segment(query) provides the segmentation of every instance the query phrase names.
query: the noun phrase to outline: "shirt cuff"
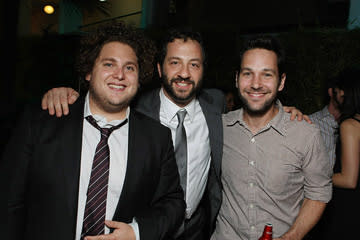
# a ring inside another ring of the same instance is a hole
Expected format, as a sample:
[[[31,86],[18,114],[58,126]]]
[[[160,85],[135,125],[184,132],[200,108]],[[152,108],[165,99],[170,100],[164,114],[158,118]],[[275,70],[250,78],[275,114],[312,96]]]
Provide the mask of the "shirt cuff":
[[[140,240],[139,231],[139,227],[137,222],[135,218],[132,219],[134,220],[130,223],[129,224],[133,229],[134,232],[136,237],[136,240]]]

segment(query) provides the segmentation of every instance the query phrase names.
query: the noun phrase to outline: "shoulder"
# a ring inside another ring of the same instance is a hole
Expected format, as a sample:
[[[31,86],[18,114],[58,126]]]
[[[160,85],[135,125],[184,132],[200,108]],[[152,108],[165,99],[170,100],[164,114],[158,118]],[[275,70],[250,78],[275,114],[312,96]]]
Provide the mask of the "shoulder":
[[[228,123],[233,122],[240,119],[240,115],[242,110],[241,109],[237,109],[237,110],[232,111],[222,114],[222,116],[224,123]]]
[[[321,119],[321,111],[316,111],[318,112],[315,112],[309,115],[309,118],[313,121],[317,121],[315,120],[320,121]]]
[[[343,134],[348,135],[359,135],[360,137],[360,122],[359,122],[354,119],[350,118],[345,120],[340,124],[340,131],[343,136]]]
[[[168,128],[163,125],[158,121],[141,112],[140,113],[137,109],[131,108],[130,122],[132,122],[137,125],[135,126],[139,128],[140,128],[145,132],[151,132],[155,134],[156,135],[159,133],[166,133],[170,131]]]
[[[198,95],[198,97],[197,97],[201,104],[205,102],[206,104],[210,105],[214,108],[218,109],[221,113],[222,112],[225,110],[226,103],[225,96],[221,90],[215,89],[202,89]]]
[[[134,100],[134,103],[137,105],[142,104],[146,104],[149,100],[153,101],[154,99],[154,97],[159,96],[159,90],[161,89],[152,89],[150,90],[149,90],[139,93]]]
[[[284,112],[283,119],[285,130],[288,134],[295,137],[296,138],[300,138],[302,137],[307,138],[312,135],[316,135],[316,134],[320,135],[320,131],[317,125],[313,123],[314,124],[311,124],[304,120],[300,121],[299,122],[296,118],[295,120],[290,120],[290,118],[291,114],[289,113]]]
[[[216,100],[221,100],[221,101],[226,98],[225,97],[224,93],[221,90],[213,88],[208,88],[210,89],[204,89],[200,92],[199,97],[205,97],[203,96],[211,97]]]

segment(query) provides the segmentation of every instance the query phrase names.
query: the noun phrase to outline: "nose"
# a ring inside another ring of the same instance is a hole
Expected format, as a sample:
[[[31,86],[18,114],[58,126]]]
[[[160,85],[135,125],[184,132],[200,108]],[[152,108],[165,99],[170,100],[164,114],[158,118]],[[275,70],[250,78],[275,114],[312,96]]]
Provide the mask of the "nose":
[[[114,70],[113,74],[112,74],[114,78],[121,80],[124,79],[124,72],[122,68],[120,67],[116,67]]]
[[[181,77],[183,79],[188,79],[190,77],[190,73],[189,69],[187,65],[184,65],[180,70],[179,75],[178,73],[179,77]]]
[[[253,89],[257,89],[261,88],[261,79],[259,75],[258,74],[254,74],[254,75],[251,81],[251,86]]]

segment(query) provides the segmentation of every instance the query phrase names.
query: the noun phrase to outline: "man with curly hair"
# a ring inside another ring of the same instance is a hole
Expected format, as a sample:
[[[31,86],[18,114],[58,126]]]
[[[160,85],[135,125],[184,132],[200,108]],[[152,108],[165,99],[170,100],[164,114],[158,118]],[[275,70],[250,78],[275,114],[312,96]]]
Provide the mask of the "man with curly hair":
[[[157,60],[157,68],[161,81],[161,88],[154,89],[141,93],[134,103],[136,110],[160,122],[171,130],[176,154],[178,150],[177,143],[177,131],[180,121],[177,112],[185,113],[183,124],[185,130],[186,142],[181,144],[186,146],[186,164],[181,164],[177,158],[181,184],[185,194],[186,208],[184,221],[172,239],[181,240],[198,240],[209,239],[215,225],[216,215],[220,207],[221,199],[220,167],[221,163],[222,145],[221,113],[225,110],[225,99],[221,91],[216,89],[201,89],[206,59],[203,41],[201,34],[186,28],[168,29],[162,41]],[[44,109],[48,109],[50,114],[54,114],[55,110],[58,117],[62,116],[62,111],[66,114],[70,113],[67,104],[72,104],[79,94],[70,88],[55,88],[47,92],[43,98],[42,105]]]
[[[170,130],[154,120],[138,112],[129,106],[137,92],[140,84],[152,76],[155,47],[140,31],[120,23],[113,23],[100,27],[81,41],[80,52],[76,66],[80,77],[89,89],[86,95],[71,106],[71,114],[62,118],[54,118],[35,107],[26,110],[15,131],[5,151],[0,172],[2,176],[9,176],[4,187],[8,198],[8,226],[0,232],[8,231],[10,240],[30,239],[45,240],[101,240],[111,239],[122,240],[151,240],[166,239],[174,234],[184,219],[185,205],[184,198],[179,179]]]
[[[186,158],[184,162],[177,158],[181,184],[185,193],[186,209],[184,221],[172,239],[179,240],[208,240],[215,228],[215,223],[222,199],[221,191],[222,187],[221,180],[221,163],[223,144],[223,132],[221,114],[225,111],[226,105],[224,94],[219,89],[207,89],[202,87],[207,60],[203,39],[200,33],[187,28],[176,28],[167,30],[160,47],[156,66],[161,82],[161,88],[151,89],[139,95],[134,105],[137,110],[158,121],[171,130],[177,157],[182,145],[186,150]],[[50,114],[59,116],[69,114],[68,104],[73,104],[79,94],[70,88],[54,88],[45,94],[42,101],[42,109],[48,109]],[[183,143],[179,140],[178,131],[183,124],[186,139]],[[301,113],[294,109],[289,108],[294,116]],[[181,112],[185,115],[182,122],[179,116]],[[182,143],[177,145],[177,141]]]

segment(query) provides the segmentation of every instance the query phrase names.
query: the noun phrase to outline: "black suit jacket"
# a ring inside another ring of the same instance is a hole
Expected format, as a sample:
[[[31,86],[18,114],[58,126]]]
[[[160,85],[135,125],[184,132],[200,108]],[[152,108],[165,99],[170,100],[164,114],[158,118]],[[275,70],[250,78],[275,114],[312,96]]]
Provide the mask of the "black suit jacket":
[[[204,229],[206,238],[210,238],[215,226],[216,217],[221,205],[222,199],[221,168],[222,151],[223,143],[222,114],[224,112],[226,107],[225,98],[222,92],[216,89],[204,89],[196,96],[199,102],[205,117],[209,132],[210,145],[211,149],[211,164],[208,177],[207,188],[201,202],[206,211],[206,229]],[[160,100],[159,93],[160,89],[156,89],[137,96],[139,97],[134,103],[136,110],[145,114],[158,121],[160,121]]]
[[[50,117],[46,111],[40,112],[39,107],[26,111],[5,151],[1,173],[8,174],[8,221],[9,239],[14,240],[27,239],[46,240],[50,239],[71,240],[75,237],[78,197],[78,191],[82,142],[83,117],[84,103],[83,99],[73,105],[68,116],[61,118]],[[129,119],[129,129],[128,160],[126,174],[122,191],[113,220],[130,223],[134,216],[139,224],[140,236],[141,240],[152,239],[163,239],[172,234],[182,222],[185,206],[182,190],[179,184],[179,178],[169,129],[146,116],[131,109]]]

